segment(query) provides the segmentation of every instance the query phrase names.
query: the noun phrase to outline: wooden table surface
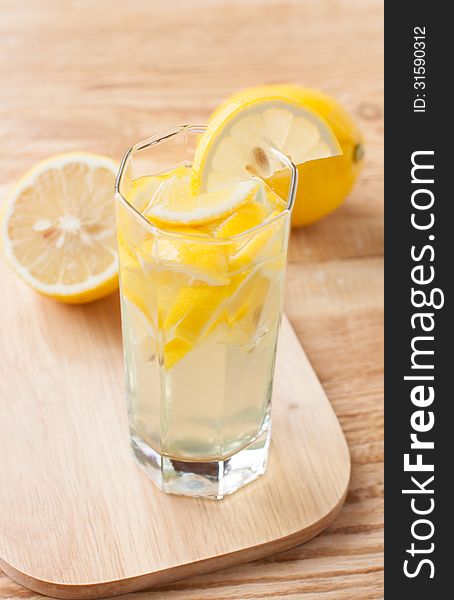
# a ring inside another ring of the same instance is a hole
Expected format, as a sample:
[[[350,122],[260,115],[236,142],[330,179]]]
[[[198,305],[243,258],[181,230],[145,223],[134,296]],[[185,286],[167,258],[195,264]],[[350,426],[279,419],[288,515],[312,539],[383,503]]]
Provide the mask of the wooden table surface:
[[[345,507],[333,524],[319,537],[290,551],[250,564],[177,582],[159,590],[132,594],[129,600],[241,600],[255,598],[322,600],[362,600],[383,598],[383,333],[383,6],[380,0],[177,0],[136,0],[125,3],[119,0],[0,0],[0,184],[10,182],[39,160],[56,152],[83,149],[120,157],[128,146],[166,126],[186,122],[204,123],[212,109],[231,92],[253,84],[290,81],[316,87],[336,96],[353,114],[366,136],[366,164],[361,179],[346,203],[336,213],[310,228],[292,234],[286,303],[287,312],[323,384],[345,431],[352,457],[352,478]],[[0,574],[0,599],[39,598]]]

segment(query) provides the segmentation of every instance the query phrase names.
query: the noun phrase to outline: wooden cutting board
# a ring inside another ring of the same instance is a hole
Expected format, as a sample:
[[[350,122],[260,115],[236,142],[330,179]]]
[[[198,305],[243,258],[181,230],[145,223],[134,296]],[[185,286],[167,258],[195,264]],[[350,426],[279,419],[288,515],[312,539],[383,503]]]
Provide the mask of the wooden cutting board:
[[[89,306],[66,306],[38,296],[15,278],[4,261],[0,260],[0,451],[0,567],[15,581],[44,594],[62,598],[93,598],[126,593],[196,574],[248,561],[300,544],[321,532],[339,512],[345,498],[350,472],[349,452],[337,418],[288,321],[284,318],[279,345],[273,407],[273,433],[267,474],[221,502],[169,496],[156,489],[134,462],[129,447],[124,391],[118,294]]]

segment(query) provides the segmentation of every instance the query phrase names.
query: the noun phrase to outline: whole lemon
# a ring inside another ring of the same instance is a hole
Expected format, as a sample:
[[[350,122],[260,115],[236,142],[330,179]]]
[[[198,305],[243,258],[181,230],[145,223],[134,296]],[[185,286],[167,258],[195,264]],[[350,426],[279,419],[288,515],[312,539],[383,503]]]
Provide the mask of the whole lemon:
[[[292,216],[292,225],[296,227],[307,225],[319,220],[333,211],[340,205],[351,190],[362,168],[364,153],[363,138],[361,132],[347,112],[335,99],[319,91],[292,84],[273,84],[246,89],[231,96],[225,103],[241,102],[242,99],[272,96],[279,96],[304,104],[322,116],[331,127],[343,151],[343,155],[305,163],[298,166],[299,180],[297,194]],[[281,188],[284,196],[288,183],[287,177],[273,177],[272,186],[279,194]]]

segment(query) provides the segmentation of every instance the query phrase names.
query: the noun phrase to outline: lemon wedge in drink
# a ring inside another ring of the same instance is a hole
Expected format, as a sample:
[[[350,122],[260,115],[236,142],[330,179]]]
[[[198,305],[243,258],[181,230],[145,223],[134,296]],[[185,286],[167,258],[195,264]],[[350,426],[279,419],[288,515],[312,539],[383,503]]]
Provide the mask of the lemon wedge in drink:
[[[258,226],[265,220],[268,215],[266,208],[262,203],[254,201],[241,206],[238,210],[216,226],[213,232],[216,237],[225,237],[223,238],[234,236]]]
[[[37,165],[22,178],[13,190],[8,199],[3,223],[2,239],[5,256],[19,276],[35,290],[40,293],[66,303],[84,303],[104,297],[118,287],[115,229],[114,184],[117,166],[114,160],[103,156],[81,152],[56,155]]]
[[[216,190],[195,195],[191,188],[191,170],[181,165],[162,180],[152,196],[148,205],[143,211],[143,215],[151,222],[158,225],[196,227],[227,216],[236,211],[239,207],[255,198],[263,189],[263,184],[255,179],[250,179],[232,184],[228,182]]]

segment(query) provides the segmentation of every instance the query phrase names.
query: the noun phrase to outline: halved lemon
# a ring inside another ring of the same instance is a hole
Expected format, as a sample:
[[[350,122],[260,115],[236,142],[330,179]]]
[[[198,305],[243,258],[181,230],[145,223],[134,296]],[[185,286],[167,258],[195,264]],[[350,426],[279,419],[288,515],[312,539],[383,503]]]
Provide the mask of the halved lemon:
[[[36,166],[22,178],[9,196],[2,226],[3,247],[6,258],[22,279],[38,292],[63,302],[72,303],[84,303],[104,297],[118,287],[115,224],[115,211],[113,191],[117,165],[114,160],[103,156],[81,152],[57,155],[46,160]]]
[[[284,97],[275,96],[251,97],[245,96],[234,102],[227,102],[218,109],[210,121],[197,147],[192,169],[191,186],[193,193],[209,192],[221,186],[232,185],[249,177],[253,172],[264,178],[270,177],[279,166],[275,164],[266,149],[269,142],[291,158],[294,164],[300,164],[313,160],[331,157],[342,153],[339,143],[327,122],[314,111],[301,103]]]

